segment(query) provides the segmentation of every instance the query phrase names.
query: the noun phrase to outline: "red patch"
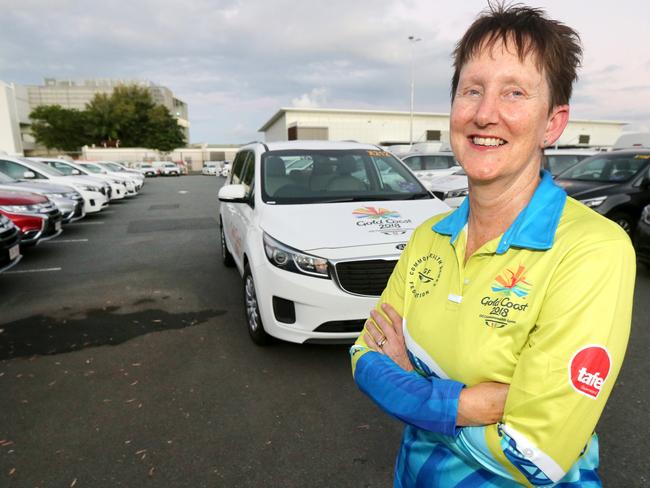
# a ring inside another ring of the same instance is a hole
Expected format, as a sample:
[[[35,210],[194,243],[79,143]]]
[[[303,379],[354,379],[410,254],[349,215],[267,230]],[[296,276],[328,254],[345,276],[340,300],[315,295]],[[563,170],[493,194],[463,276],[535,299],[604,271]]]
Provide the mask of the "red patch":
[[[603,346],[586,346],[575,353],[569,365],[569,373],[572,386],[579,392],[591,398],[596,399],[600,392],[609,373],[611,366],[611,360],[608,352]]]

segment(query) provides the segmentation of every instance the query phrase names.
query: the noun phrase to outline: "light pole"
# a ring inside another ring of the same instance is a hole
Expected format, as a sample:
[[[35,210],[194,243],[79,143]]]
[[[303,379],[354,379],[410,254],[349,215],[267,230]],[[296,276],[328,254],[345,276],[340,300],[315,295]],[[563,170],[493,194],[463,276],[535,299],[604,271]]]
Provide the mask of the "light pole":
[[[421,41],[421,38],[417,38],[411,35],[408,39],[411,46],[410,53],[410,138],[409,136],[410,144],[410,149],[412,149],[413,141],[413,122],[414,100],[414,47],[415,43]]]

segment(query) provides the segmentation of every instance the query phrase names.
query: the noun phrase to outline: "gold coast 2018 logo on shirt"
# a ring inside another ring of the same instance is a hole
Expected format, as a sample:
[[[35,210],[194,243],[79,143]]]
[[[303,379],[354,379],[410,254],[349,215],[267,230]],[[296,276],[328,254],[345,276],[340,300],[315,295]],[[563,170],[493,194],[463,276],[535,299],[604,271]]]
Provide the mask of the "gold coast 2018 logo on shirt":
[[[525,267],[520,264],[516,272],[509,269],[504,270],[500,275],[496,276],[490,290],[497,296],[486,296],[482,298],[481,303],[488,313],[484,313],[480,315],[487,326],[495,328],[502,328],[508,324],[517,323],[512,319],[513,311],[523,312],[527,310],[529,304],[523,302],[533,287],[527,280],[526,282]]]
[[[436,254],[430,253],[420,257],[411,263],[408,272],[408,285],[412,295],[416,298],[422,298],[430,294],[431,290],[438,284],[443,267],[443,260]]]

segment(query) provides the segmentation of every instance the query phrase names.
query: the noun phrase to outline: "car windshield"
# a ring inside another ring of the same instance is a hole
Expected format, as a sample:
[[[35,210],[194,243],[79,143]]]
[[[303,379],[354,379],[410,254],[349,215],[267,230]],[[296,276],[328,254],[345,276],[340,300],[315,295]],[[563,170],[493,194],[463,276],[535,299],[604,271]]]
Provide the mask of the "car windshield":
[[[142,167],[140,168],[147,168],[145,169],[153,168],[153,166],[149,164],[144,164],[140,166]]]
[[[15,183],[18,181],[14,179],[5,174],[0,172],[0,183],[8,184],[9,183]]]
[[[328,203],[351,201],[386,200],[402,200],[424,198],[432,198],[430,194],[402,163],[389,153],[382,150],[289,150],[267,152],[262,157],[262,197],[265,202],[277,204],[295,204]]]
[[[94,164],[84,163],[81,165],[90,172],[93,173],[97,174],[101,174],[105,172],[105,170],[97,165]]]
[[[566,154],[555,154],[551,155],[546,155],[547,166],[552,175],[555,176],[565,171],[584,159],[588,157],[588,155]]]
[[[417,155],[405,157],[403,161],[414,171],[431,170],[440,170],[458,166],[458,162],[455,160],[454,155],[450,153],[451,154],[431,155]]]
[[[74,168],[62,162],[57,162],[55,169],[60,172],[64,175],[73,175]],[[56,163],[46,163],[51,167]]]
[[[17,159],[26,163],[33,168],[37,171],[41,172],[41,173],[51,177],[58,177],[63,176],[63,173],[53,168],[42,162],[33,160],[29,160],[19,157]],[[26,170],[31,170],[32,168],[26,168]]]
[[[114,163],[106,162],[102,162],[104,163],[97,163],[99,164],[103,167],[110,171],[113,171],[120,172],[125,170],[120,166]]]
[[[595,155],[580,162],[566,171],[558,175],[558,178],[576,180],[607,182],[611,183],[624,182],[633,178],[646,166],[650,160],[650,154],[623,154],[609,153],[605,155]]]

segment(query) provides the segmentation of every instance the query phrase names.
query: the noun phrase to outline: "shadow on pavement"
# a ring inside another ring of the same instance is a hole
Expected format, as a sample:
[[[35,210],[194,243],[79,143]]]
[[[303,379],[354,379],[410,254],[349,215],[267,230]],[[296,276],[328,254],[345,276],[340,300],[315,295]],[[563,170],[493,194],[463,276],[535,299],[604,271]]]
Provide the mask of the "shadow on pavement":
[[[55,318],[42,315],[37,315],[0,325],[0,360],[36,355],[52,355],[105,345],[116,345],[141,335],[168,330],[185,328],[200,324],[214,317],[225,314],[226,310],[204,310],[195,312],[175,313],[152,309],[123,314],[117,313],[120,307],[114,306],[101,309],[93,309],[86,311],[82,317]]]

